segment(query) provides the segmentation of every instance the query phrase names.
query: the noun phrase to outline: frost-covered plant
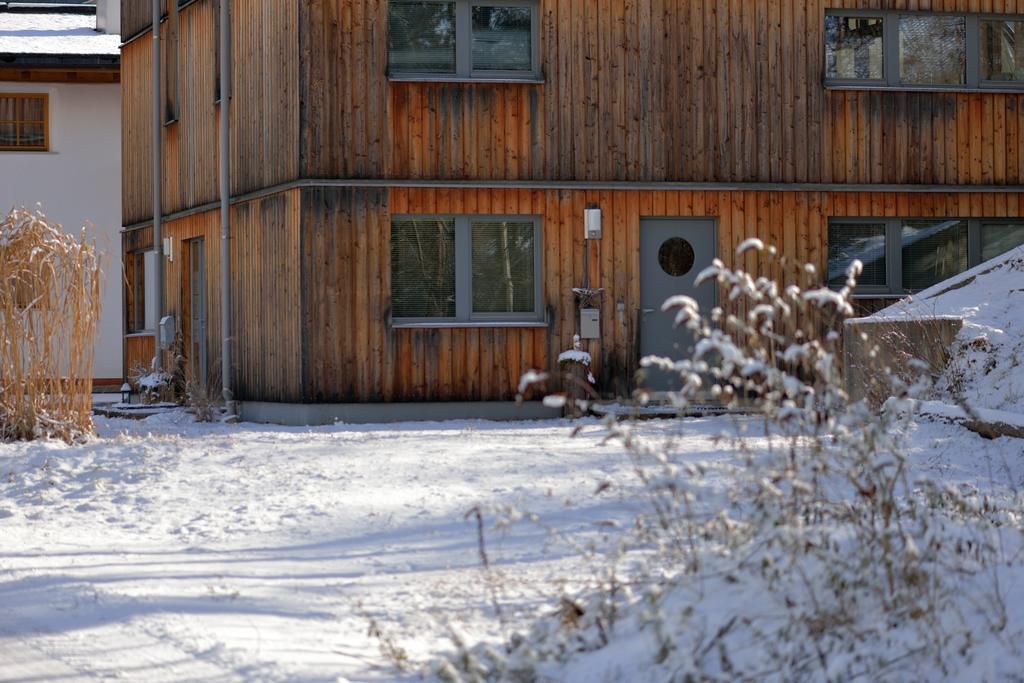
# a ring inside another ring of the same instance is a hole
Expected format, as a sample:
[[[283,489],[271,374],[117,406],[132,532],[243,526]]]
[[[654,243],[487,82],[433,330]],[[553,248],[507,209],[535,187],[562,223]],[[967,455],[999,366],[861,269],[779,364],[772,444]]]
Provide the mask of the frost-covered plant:
[[[129,379],[139,392],[143,405],[172,402],[174,398],[174,374],[161,367],[158,359],[154,358],[148,367],[137,363],[128,373]]]
[[[0,217],[0,442],[53,437],[73,442],[93,431],[91,386],[101,301],[100,295],[104,261],[84,229],[77,239],[40,213],[18,208]]]
[[[563,376],[563,385],[567,393],[557,397],[551,397],[544,402],[549,405],[560,404],[556,407],[568,407],[571,413],[578,415],[585,414],[589,406],[587,402],[593,399],[596,395],[594,387],[596,382],[592,372],[592,355],[584,350],[580,335],[574,335],[572,348],[560,353],[558,360]]]
[[[995,570],[1001,527],[1022,527],[1021,508],[999,509],[993,502],[909,475],[905,443],[914,426],[915,397],[928,387],[928,369],[919,363],[890,376],[890,397],[878,412],[846,395],[840,362],[842,320],[854,314],[850,299],[862,265],[854,263],[840,292],[816,287],[814,268],[788,264],[758,240],[747,240],[737,254],[753,249],[793,281],[787,287],[716,261],[697,281],[718,283],[735,314],[717,308],[705,314],[693,299],[675,296],[664,305],[697,340],[690,358],[646,358],[642,363],[680,374],[683,388],[671,398],[682,409],[709,394],[730,407],[745,407],[760,418],[738,420],[736,432],[719,438],[727,457],[710,462],[684,462],[675,457],[671,443],[652,444],[639,437],[631,423],[608,422],[609,437],[626,444],[648,505],[580,596],[562,597],[555,615],[539,620],[528,634],[512,638],[504,651],[488,646],[463,644],[437,668],[438,675],[452,681],[558,680],[561,667],[587,653],[620,645],[620,673],[603,667],[602,680],[875,680],[944,677],[968,671],[975,646],[989,637],[1012,643]],[[615,663],[614,654],[596,660]]]

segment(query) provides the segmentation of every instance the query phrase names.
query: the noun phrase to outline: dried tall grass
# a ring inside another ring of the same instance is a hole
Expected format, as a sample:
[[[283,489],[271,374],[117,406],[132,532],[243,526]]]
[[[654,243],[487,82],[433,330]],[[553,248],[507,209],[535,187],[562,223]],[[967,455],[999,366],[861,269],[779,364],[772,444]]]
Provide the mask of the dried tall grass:
[[[49,437],[72,442],[93,431],[91,386],[101,300],[102,263],[94,241],[89,241],[85,229],[79,239],[69,235],[39,212],[17,209],[0,218],[0,397],[0,441],[30,440]]]

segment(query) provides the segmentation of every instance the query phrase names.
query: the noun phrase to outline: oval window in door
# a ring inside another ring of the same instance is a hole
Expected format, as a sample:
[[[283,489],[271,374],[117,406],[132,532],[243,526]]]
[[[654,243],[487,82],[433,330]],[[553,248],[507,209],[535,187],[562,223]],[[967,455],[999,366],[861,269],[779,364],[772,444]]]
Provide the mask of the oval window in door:
[[[658,257],[659,263],[664,272],[673,277],[682,277],[691,271],[695,262],[695,253],[691,244],[685,239],[678,237],[674,237],[667,240],[660,246]]]

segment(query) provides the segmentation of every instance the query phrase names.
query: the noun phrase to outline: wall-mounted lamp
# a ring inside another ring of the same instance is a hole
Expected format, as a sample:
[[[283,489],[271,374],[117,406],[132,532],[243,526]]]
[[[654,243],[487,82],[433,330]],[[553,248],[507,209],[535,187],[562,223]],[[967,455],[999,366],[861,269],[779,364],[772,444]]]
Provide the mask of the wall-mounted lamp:
[[[165,256],[168,261],[173,262],[173,245],[174,243],[172,237],[164,237],[163,240],[163,251]]]
[[[599,240],[602,236],[602,213],[600,208],[596,207],[586,208],[584,213],[585,235],[585,240]]]

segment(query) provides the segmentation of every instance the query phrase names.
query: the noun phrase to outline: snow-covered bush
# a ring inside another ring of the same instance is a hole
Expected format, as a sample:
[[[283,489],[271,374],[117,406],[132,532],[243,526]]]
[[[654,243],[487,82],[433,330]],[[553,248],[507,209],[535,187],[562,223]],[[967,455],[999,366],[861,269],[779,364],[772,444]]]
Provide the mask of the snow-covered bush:
[[[589,404],[597,395],[594,387],[596,382],[592,372],[592,355],[583,349],[582,341],[579,335],[575,335],[573,339],[573,347],[560,354],[558,360],[562,373],[562,383],[565,393],[558,396],[549,397],[544,401],[547,405],[565,408],[569,415],[579,416],[587,413]]]
[[[100,311],[102,266],[94,243],[88,241],[84,230],[80,240],[67,234],[41,214],[18,208],[0,219],[0,393],[0,441],[57,438],[72,441],[92,431],[92,388],[94,353]]]
[[[998,579],[1000,563],[1020,562],[1022,501],[1001,507],[992,501],[911,474],[904,443],[914,428],[915,397],[929,384],[924,366],[891,377],[891,396],[878,412],[848,398],[841,375],[839,329],[853,310],[850,299],[861,264],[852,265],[847,286],[839,292],[815,287],[813,268],[788,264],[753,239],[739,250],[757,249],[794,283],[786,287],[716,261],[699,279],[717,282],[739,315],[717,309],[703,314],[693,299],[675,296],[664,305],[697,340],[691,358],[645,358],[643,363],[679,373],[685,387],[672,398],[682,408],[709,393],[728,406],[748,408],[760,417],[738,419],[736,431],[719,438],[724,457],[707,463],[679,460],[671,443],[651,443],[638,438],[631,424],[607,421],[608,437],[626,444],[647,505],[579,594],[561,597],[552,615],[539,619],[528,633],[511,637],[504,648],[460,642],[435,670],[440,679],[455,681],[531,681],[936,680],[973,674],[979,647],[1020,658],[1019,634],[1008,632],[1007,604]]]
[[[160,367],[158,359],[154,357],[149,367],[138,364],[131,369],[128,374],[129,379],[136,388],[144,405],[150,405],[173,402],[175,397],[174,374]]]

